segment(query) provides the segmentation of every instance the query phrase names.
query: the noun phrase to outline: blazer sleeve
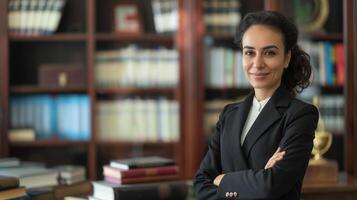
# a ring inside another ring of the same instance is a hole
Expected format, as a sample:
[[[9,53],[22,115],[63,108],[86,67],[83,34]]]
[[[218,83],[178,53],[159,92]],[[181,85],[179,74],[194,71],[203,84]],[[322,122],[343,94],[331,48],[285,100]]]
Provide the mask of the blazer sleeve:
[[[215,133],[213,135],[208,145],[208,150],[204,158],[201,163],[200,167],[197,172],[194,179],[194,186],[197,198],[200,200],[217,200],[217,193],[218,187],[213,184],[214,179],[221,174],[222,170],[221,164],[220,149],[220,134],[223,126],[224,116],[226,112],[229,105],[227,105],[223,110],[216,125]]]
[[[279,145],[282,149],[286,151],[285,157],[273,167],[268,169],[254,170],[247,170],[228,173],[224,176],[217,191],[217,196],[224,199],[226,192],[235,191],[238,193],[238,199],[277,199],[291,190],[299,180],[302,180],[306,170],[310,156],[313,144],[314,132],[316,128],[318,119],[318,112],[315,106],[307,105],[298,110],[288,121],[285,126],[284,135]]]

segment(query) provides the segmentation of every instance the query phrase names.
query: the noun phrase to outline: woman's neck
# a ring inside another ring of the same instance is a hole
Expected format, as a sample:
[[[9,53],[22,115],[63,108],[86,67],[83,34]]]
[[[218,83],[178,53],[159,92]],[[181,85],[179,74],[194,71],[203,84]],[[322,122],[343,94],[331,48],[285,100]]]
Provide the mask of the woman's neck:
[[[272,96],[273,94],[280,85],[278,85],[272,88],[267,89],[265,88],[254,88],[255,94],[256,99],[259,101],[265,100],[266,99]]]

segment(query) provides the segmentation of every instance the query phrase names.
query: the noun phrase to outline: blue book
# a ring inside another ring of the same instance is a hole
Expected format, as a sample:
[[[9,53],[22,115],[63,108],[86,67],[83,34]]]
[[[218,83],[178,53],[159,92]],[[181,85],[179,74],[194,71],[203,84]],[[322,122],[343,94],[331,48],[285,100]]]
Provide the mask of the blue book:
[[[325,55],[325,59],[326,71],[325,70],[326,76],[326,84],[329,85],[333,85],[333,65],[331,59],[332,48],[332,44],[329,42],[324,42]]]

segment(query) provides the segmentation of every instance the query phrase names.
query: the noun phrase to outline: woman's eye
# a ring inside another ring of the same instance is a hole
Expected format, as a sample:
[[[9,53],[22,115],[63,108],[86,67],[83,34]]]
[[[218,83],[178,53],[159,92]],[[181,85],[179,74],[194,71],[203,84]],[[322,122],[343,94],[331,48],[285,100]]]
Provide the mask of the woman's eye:
[[[252,51],[246,51],[245,50],[244,55],[249,55],[247,56],[254,55],[254,52]]]
[[[277,54],[273,51],[267,51],[266,50],[265,55],[269,56],[273,56]]]

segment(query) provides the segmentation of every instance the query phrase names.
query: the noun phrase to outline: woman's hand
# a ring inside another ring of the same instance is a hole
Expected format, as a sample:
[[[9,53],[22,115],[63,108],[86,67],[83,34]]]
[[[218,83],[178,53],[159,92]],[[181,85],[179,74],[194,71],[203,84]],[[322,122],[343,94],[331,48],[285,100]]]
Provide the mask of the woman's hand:
[[[285,151],[281,151],[281,149],[279,146],[277,150],[273,155],[268,161],[266,164],[264,169],[272,168],[278,161],[282,160],[285,154]]]
[[[220,183],[225,174],[221,174],[217,176],[214,180],[213,184],[217,186],[219,186]]]

